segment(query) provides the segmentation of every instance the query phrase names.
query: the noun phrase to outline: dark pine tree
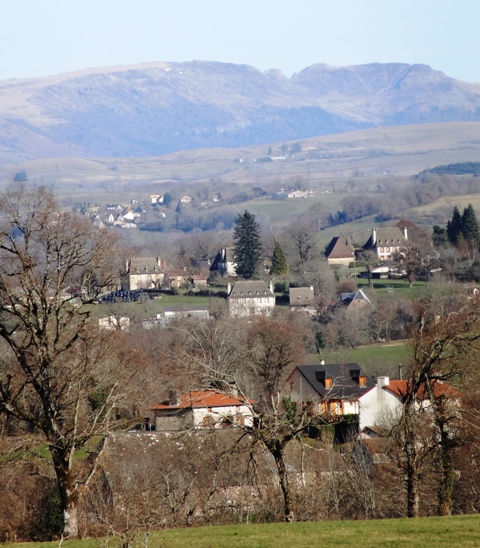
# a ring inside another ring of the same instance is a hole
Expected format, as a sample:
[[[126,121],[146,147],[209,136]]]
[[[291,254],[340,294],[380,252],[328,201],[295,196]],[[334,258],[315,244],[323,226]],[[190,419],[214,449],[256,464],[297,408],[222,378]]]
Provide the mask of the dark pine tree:
[[[284,275],[289,273],[289,268],[285,254],[279,242],[275,241],[272,257],[272,265],[270,271],[270,275]]]
[[[480,236],[480,231],[478,223],[475,212],[472,205],[470,203],[464,210],[462,216],[462,235],[467,244],[470,257],[474,258],[475,252],[478,248]]]
[[[260,229],[255,220],[255,215],[245,211],[243,215],[239,215],[235,222],[233,233],[234,243],[234,258],[236,265],[235,271],[238,276],[247,279],[253,278],[257,272],[262,256],[262,246],[260,236]]]
[[[459,245],[462,234],[462,216],[461,216],[457,206],[455,206],[453,212],[452,218],[447,224],[447,237],[450,243],[455,246]]]

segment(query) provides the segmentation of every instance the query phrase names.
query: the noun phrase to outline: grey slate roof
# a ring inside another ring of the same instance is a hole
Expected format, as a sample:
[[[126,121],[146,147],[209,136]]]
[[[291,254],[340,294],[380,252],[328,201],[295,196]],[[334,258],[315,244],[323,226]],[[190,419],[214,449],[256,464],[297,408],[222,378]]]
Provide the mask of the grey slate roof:
[[[353,301],[364,301],[368,303],[371,307],[375,306],[361,288],[357,292],[345,292],[340,294],[340,298],[343,304],[349,304]]]
[[[373,233],[363,247],[367,249],[381,246],[396,246],[405,244],[406,240],[404,235],[401,229],[397,227],[389,227],[385,228],[379,228],[375,229],[376,233],[376,242],[373,241]]]
[[[159,264],[159,259],[156,257],[146,257],[142,258],[131,258],[129,268],[130,273],[135,274],[141,274],[155,272],[161,272],[162,270]]]
[[[298,370],[314,389],[323,398],[334,398],[357,399],[374,387],[373,381],[367,377],[366,387],[360,387],[358,381],[358,377],[362,376],[366,376],[361,367],[355,363],[348,364],[305,365],[303,366],[298,366]],[[332,388],[326,388],[322,380],[325,376],[333,379]]]
[[[234,298],[273,297],[274,295],[270,290],[266,283],[261,280],[249,280],[247,281],[239,281],[235,283],[228,297],[229,299]]]

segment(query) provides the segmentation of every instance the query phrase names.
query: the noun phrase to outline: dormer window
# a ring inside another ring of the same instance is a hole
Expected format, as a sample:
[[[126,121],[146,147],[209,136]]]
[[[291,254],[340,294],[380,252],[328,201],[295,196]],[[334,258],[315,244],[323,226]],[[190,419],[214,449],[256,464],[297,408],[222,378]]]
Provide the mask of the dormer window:
[[[331,388],[333,383],[333,381],[332,377],[327,377],[325,371],[316,371],[315,374],[316,380],[322,384],[326,388]]]

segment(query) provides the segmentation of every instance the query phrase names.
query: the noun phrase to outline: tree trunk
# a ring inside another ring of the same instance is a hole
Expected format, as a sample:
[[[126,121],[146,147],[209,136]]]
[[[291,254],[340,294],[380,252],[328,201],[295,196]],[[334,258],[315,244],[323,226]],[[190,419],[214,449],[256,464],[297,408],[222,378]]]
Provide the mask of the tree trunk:
[[[283,447],[278,446],[273,450],[271,451],[275,460],[278,472],[280,485],[282,492],[284,504],[284,518],[286,522],[291,522],[295,521],[295,518],[293,510],[293,506],[287,472],[284,459]]]
[[[62,535],[65,538],[79,538],[78,517],[78,492],[76,488],[69,460],[69,455],[57,454],[59,452],[51,449],[54,466],[57,478],[57,482],[61,504],[61,509],[63,513],[64,523],[64,529]]]
[[[406,482],[407,492],[407,516],[410,518],[414,518],[419,516],[419,468],[417,460],[417,454],[415,445],[416,441],[414,436],[410,437],[412,432],[407,432],[407,438],[405,442],[405,449],[407,469],[407,478]]]
[[[454,483],[454,470],[451,452],[449,434],[445,424],[441,429],[440,452],[441,450],[441,463],[442,471],[441,482],[439,490],[439,514],[442,516],[449,516],[452,512],[452,498]]]

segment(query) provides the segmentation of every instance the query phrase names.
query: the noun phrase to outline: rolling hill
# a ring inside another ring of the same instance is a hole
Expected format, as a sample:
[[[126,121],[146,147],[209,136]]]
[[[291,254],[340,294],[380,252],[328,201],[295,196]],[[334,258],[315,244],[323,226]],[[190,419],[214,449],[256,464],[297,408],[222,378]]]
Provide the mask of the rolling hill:
[[[311,66],[289,78],[278,71],[260,71],[250,66],[211,62],[192,61],[187,63],[154,63],[131,66],[93,69],[48,77],[23,80],[0,81],[0,161],[5,165],[46,158],[152,157],[189,149],[234,148],[297,140],[387,126],[480,121],[480,84],[457,81],[425,65],[412,65],[397,63],[336,67],[319,64]]]

